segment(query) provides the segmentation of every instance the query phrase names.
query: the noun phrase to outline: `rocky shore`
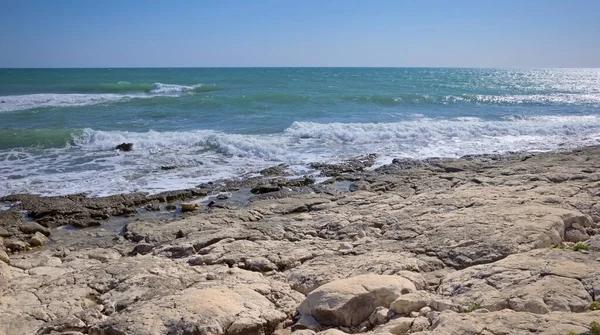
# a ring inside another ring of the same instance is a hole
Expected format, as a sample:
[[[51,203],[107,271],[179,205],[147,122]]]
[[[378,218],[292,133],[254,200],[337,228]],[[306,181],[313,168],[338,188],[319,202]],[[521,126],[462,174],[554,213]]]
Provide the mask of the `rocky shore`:
[[[12,195],[0,199],[7,209],[0,211],[0,334],[92,334],[96,335],[147,334],[298,334],[600,334],[600,147],[591,147],[569,152],[468,157],[458,160],[432,159],[426,161],[396,160],[391,164],[372,170],[376,156],[370,155],[342,164],[314,164],[330,180],[316,184],[314,178],[286,179],[283,165],[260,171],[263,176],[241,181],[218,181],[192,189],[151,195],[141,193],[89,199],[84,194],[59,197]]]

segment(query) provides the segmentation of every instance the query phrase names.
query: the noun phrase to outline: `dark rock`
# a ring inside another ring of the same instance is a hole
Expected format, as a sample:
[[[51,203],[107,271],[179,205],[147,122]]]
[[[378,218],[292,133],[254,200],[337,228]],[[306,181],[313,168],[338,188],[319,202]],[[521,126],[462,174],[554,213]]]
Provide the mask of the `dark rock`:
[[[94,220],[84,220],[80,221],[75,221],[71,223],[72,226],[76,228],[83,228],[96,227],[101,225],[101,222]]]
[[[149,243],[138,243],[133,249],[130,254],[132,255],[143,254],[141,255],[149,253],[154,247],[154,245]]]
[[[259,171],[260,174],[264,176],[285,176],[289,174],[284,170],[288,167],[287,166],[286,164],[281,164],[276,166],[275,166],[263,169],[264,170]]]
[[[216,198],[220,200],[225,200],[229,198],[229,195],[222,193],[223,194],[219,194]]]
[[[173,204],[169,204],[165,206],[165,209],[168,211],[173,211],[177,210],[177,206]]]
[[[133,147],[133,143],[123,143],[116,146],[117,151],[118,150],[126,152],[132,151]]]
[[[321,175],[331,177],[336,177],[344,174],[362,172],[367,168],[373,165],[378,156],[377,154],[370,154],[368,155],[360,156],[346,161],[342,163],[337,164],[321,163],[312,163],[311,166],[313,168],[321,171]]]
[[[178,239],[187,237],[186,236],[186,234],[181,230],[179,230],[176,234],[175,238]]]
[[[179,168],[179,166],[174,165],[172,166],[161,166],[160,169],[163,170],[173,170]]]
[[[260,185],[258,185],[251,189],[251,193],[256,194],[261,194],[265,193],[274,192],[279,190],[282,188],[278,185],[264,184]]]
[[[34,234],[37,232],[39,232],[46,236],[50,236],[50,230],[47,228],[41,225],[36,222],[26,222],[19,227],[22,232],[26,234]]]
[[[14,252],[18,252],[25,251],[29,248],[29,244],[20,240],[10,239],[4,241],[4,244],[7,249],[14,253]]]

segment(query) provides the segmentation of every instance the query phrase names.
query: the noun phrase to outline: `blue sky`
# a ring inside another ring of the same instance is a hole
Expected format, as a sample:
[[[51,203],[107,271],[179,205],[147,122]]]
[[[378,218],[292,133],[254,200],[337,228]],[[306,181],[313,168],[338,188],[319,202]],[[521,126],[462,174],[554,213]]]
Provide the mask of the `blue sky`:
[[[238,0],[170,1],[106,0],[1,0],[0,5],[0,67],[63,67],[278,66],[421,66],[462,67],[600,67],[600,0],[389,0],[333,1],[323,0]]]

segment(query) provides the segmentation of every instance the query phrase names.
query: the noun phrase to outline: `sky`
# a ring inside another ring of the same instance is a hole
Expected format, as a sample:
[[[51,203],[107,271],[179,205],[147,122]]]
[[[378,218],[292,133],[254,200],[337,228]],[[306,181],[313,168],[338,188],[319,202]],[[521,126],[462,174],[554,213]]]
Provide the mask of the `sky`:
[[[592,0],[295,0],[117,0],[1,0],[0,5],[0,67],[211,67],[232,66],[239,67],[288,66],[493,67],[600,67],[600,0]]]

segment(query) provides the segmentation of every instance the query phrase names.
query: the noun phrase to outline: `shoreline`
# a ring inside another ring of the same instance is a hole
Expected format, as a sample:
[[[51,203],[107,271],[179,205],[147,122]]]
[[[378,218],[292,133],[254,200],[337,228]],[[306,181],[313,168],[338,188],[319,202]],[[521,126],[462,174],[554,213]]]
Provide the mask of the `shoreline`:
[[[263,170],[263,176],[238,182],[216,181],[196,189],[172,191],[150,196],[137,193],[96,198],[74,195],[59,197],[16,195],[0,198],[21,203],[0,213],[1,250],[7,248],[6,262],[0,261],[0,320],[0,333],[119,334],[190,333],[211,334],[362,334],[435,333],[528,332],[532,324],[539,325],[538,334],[583,333],[590,330],[592,321],[600,321],[600,311],[594,311],[595,302],[600,305],[600,174],[600,146],[591,146],[568,151],[467,156],[460,159],[396,160],[391,164],[371,169],[377,157],[369,154],[341,164],[313,163],[328,180],[317,184],[314,178],[286,179],[285,170],[277,166]],[[203,199],[201,208],[182,213],[181,202],[194,202]],[[35,237],[45,246],[30,249]],[[176,211],[165,210],[166,205],[176,205]],[[227,193],[220,199],[206,198]]]

